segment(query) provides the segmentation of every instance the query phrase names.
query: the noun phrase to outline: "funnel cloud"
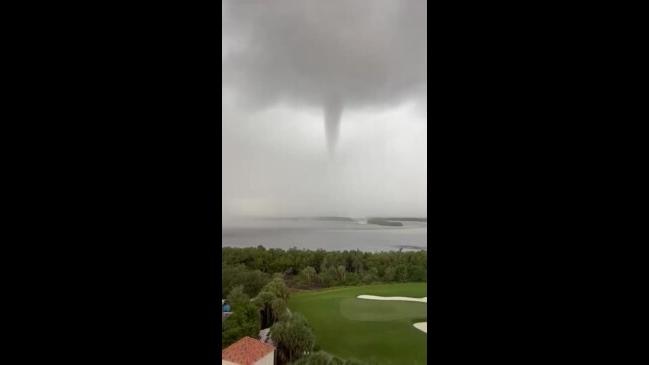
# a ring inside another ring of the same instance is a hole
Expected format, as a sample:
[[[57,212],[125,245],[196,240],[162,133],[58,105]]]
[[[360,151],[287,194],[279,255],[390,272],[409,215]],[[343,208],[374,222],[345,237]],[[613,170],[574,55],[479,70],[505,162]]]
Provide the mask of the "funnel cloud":
[[[343,107],[340,98],[336,96],[331,96],[325,103],[324,107],[325,121],[325,125],[327,141],[327,146],[330,154],[334,153],[335,146],[337,142],[339,131],[340,121]]]
[[[426,0],[224,0],[222,4],[223,216],[240,214],[251,215],[390,216],[426,216],[426,179],[427,5]]]
[[[263,108],[282,103],[300,106],[319,106],[324,109],[325,132],[328,150],[332,153],[337,141],[343,108],[389,107],[426,92],[427,73],[426,66],[427,37],[426,32],[426,0],[273,0],[239,0],[223,2],[224,36],[236,43],[223,59],[224,82],[235,91],[248,107]]]

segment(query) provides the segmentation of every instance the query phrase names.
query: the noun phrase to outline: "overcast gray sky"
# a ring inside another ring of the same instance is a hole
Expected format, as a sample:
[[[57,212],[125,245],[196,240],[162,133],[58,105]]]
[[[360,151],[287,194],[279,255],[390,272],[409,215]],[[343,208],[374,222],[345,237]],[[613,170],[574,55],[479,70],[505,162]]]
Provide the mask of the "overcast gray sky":
[[[426,0],[238,0],[223,2],[222,92],[223,184],[223,220],[239,215],[289,215],[392,216],[397,215],[426,216],[427,84],[426,53]]]

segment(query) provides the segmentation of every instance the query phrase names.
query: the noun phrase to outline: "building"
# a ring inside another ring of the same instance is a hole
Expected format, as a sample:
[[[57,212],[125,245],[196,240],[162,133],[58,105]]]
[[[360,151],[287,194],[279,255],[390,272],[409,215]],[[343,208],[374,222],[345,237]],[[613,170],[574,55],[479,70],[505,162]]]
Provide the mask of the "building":
[[[245,336],[222,351],[222,365],[274,365],[275,361],[275,347],[247,336]]]

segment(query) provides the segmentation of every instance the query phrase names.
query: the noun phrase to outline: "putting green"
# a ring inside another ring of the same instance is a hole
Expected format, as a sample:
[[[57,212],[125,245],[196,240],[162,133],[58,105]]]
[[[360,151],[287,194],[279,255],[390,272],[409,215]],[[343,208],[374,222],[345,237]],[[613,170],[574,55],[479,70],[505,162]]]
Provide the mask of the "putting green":
[[[426,303],[398,301],[385,301],[361,299],[355,298],[359,295],[403,296],[420,298],[426,296],[426,283],[393,284],[361,286],[337,288],[314,291],[307,291],[293,294],[289,300],[290,310],[304,314],[314,330],[318,343],[323,350],[344,358],[360,360],[368,364],[386,365],[397,364],[426,364],[426,334],[413,327],[413,323],[426,321]]]
[[[340,312],[347,319],[359,321],[390,321],[402,319],[421,318],[426,318],[426,305],[421,303],[392,301],[380,301],[352,298],[347,298],[340,301]]]

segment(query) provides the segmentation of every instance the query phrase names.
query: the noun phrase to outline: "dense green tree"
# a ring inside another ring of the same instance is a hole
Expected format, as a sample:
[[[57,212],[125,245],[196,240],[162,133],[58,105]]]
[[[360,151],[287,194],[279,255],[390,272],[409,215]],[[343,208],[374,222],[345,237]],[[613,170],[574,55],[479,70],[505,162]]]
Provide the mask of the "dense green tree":
[[[375,282],[379,280],[378,271],[376,268],[371,268],[363,273],[361,280],[364,284],[369,284]]]
[[[222,295],[227,295],[236,286],[243,285],[245,293],[250,297],[254,297],[270,280],[270,275],[262,272],[259,270],[253,270],[247,269],[245,265],[239,264],[234,266],[226,264],[222,265]]]
[[[338,265],[336,269],[336,278],[339,283],[341,283],[345,281],[346,271],[345,266],[341,265]]]
[[[302,275],[304,280],[306,284],[311,285],[315,283],[317,276],[316,270],[312,267],[311,266],[307,266],[306,268],[302,270]]]
[[[318,278],[321,283],[326,287],[332,286],[336,284],[337,276],[337,271],[334,267],[330,266],[324,271],[319,274]]]
[[[354,272],[348,272],[350,273],[346,273],[345,277],[342,283],[341,284],[352,286],[361,283],[361,279],[360,275]]]
[[[408,276],[409,276],[408,280],[414,282],[426,281],[426,270],[423,266],[414,265],[408,268]]]
[[[262,318],[261,322],[262,326],[271,325],[283,317],[286,312],[289,295],[289,291],[284,282],[281,278],[276,277],[263,287],[257,296],[253,298],[253,302],[261,312]]]
[[[282,299],[287,302],[289,298],[289,292],[288,288],[285,284],[284,280],[278,277],[275,277],[263,287],[261,291],[265,291],[269,292],[273,294],[277,297]]]
[[[408,267],[404,264],[399,264],[395,269],[395,280],[401,282],[406,282],[408,278]]]
[[[325,255],[322,260],[320,266],[320,273],[324,273],[329,267],[330,265],[326,255]]]
[[[390,282],[395,280],[395,276],[396,272],[395,268],[391,266],[385,268],[384,275],[384,280]]]
[[[352,259],[351,266],[353,272],[360,273],[363,271],[363,263],[362,258],[358,255],[354,255]]]
[[[288,309],[287,302],[284,300],[280,298],[276,298],[270,302],[271,310],[272,308],[273,317],[277,319],[278,320],[283,320],[288,314]]]
[[[395,252],[362,252],[357,250],[347,251],[301,250],[293,248],[288,250],[276,249],[267,249],[263,247],[235,248],[222,248],[223,258],[222,277],[223,295],[227,295],[236,286],[243,285],[243,291],[251,298],[256,297],[263,287],[275,278],[280,278],[292,287],[310,288],[315,287],[327,287],[339,285],[355,285],[359,283],[406,281],[426,281],[427,263],[426,251]]]
[[[285,319],[274,324],[271,328],[270,334],[273,341],[277,346],[277,351],[278,359],[281,364],[285,364],[298,359],[304,355],[311,352],[315,344],[315,337],[312,330],[304,317],[300,313],[295,313]]]
[[[256,339],[260,330],[260,325],[258,312],[255,306],[249,303],[238,307],[236,311],[230,316],[223,321],[222,336],[222,346],[224,348],[235,342],[246,335]]]
[[[228,295],[227,298],[228,303],[231,305],[232,309],[241,307],[250,303],[250,297],[243,291],[243,287],[244,286],[240,285],[233,288]]]
[[[259,311],[261,315],[261,324],[262,328],[266,328],[276,322],[277,319],[274,314],[273,307],[273,301],[279,298],[269,291],[262,291],[253,299],[253,303]]]

